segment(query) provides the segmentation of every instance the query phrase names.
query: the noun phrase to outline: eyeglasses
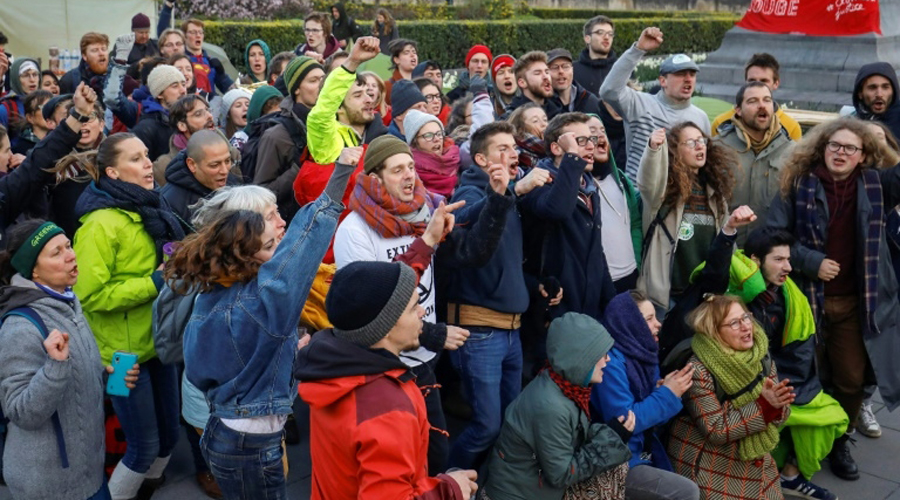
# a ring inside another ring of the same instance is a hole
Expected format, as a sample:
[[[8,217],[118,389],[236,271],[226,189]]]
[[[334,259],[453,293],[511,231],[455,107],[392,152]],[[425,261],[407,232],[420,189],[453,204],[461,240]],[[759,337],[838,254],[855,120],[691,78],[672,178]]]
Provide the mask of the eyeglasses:
[[[569,63],[565,63],[566,64],[553,65],[548,68],[552,71],[564,70],[565,71],[571,70],[573,68],[573,64]]]
[[[434,142],[432,141],[442,140],[444,136],[444,131],[439,131],[437,132],[433,132],[421,134],[417,137],[423,139],[428,142]]]
[[[322,33],[323,31],[323,29],[317,28],[305,28],[304,31],[306,33]]]
[[[685,145],[690,149],[697,149],[698,146],[702,145],[704,146],[708,144],[708,140],[704,137],[697,139],[690,139],[685,141],[678,144]]]
[[[581,147],[585,146],[590,141],[593,145],[597,145],[599,141],[599,136],[583,136],[575,138],[577,145]]]
[[[854,145],[841,144],[833,141],[829,141],[826,145],[829,151],[836,153],[842,150],[847,156],[852,156],[863,149]]]
[[[426,94],[428,95],[424,95],[424,97],[427,103],[434,102],[432,101],[440,100],[441,96],[440,94]]]
[[[188,35],[195,36],[200,36],[204,35],[204,31],[202,30],[189,30],[185,33]]]
[[[753,320],[753,313],[748,312],[738,318],[731,321],[722,325],[723,327],[727,326],[733,330],[738,330],[741,326],[743,324],[751,325]]]
[[[613,38],[615,34],[615,30],[608,30],[610,31],[599,29],[601,30],[596,30],[592,32],[591,31],[591,35],[595,35],[602,38],[606,37]]]

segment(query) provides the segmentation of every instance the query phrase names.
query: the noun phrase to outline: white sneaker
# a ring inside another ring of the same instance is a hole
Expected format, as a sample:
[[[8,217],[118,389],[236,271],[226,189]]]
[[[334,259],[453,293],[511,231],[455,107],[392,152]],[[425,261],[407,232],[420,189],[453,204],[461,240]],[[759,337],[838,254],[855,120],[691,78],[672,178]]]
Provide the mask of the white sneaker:
[[[875,417],[871,403],[864,403],[862,407],[855,427],[864,435],[871,438],[878,438],[883,434],[880,426]]]

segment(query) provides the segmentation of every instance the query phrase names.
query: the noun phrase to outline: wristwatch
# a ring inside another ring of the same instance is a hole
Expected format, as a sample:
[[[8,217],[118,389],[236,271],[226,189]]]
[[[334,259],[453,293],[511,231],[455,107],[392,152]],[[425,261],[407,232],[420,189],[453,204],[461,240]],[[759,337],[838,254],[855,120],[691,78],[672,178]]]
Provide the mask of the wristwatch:
[[[86,123],[90,121],[92,117],[92,114],[83,115],[76,110],[74,106],[69,110],[69,115],[74,118],[80,123]]]

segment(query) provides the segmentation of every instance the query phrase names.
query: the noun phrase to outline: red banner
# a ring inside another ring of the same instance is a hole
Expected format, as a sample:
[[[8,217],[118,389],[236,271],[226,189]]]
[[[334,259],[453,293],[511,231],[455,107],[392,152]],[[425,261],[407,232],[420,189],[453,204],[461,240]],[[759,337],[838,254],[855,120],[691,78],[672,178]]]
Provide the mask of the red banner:
[[[845,36],[872,33],[881,34],[879,8],[878,0],[752,0],[751,4],[741,21],[736,24],[744,29],[768,33],[784,33],[820,36]]]

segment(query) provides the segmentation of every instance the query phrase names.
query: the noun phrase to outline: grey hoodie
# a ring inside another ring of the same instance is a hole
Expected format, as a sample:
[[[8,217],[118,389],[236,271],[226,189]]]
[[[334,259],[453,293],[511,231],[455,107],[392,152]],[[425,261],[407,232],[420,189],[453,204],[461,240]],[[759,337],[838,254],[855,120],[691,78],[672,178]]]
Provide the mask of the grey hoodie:
[[[53,499],[86,499],[101,488],[105,454],[103,400],[103,367],[94,337],[86,321],[79,301],[69,302],[54,298],[37,288],[34,283],[16,274],[10,286],[0,290],[0,314],[23,304],[21,297],[33,298],[27,305],[39,314],[50,331],[56,329],[69,334],[69,359],[61,362],[50,359],[43,346],[43,336],[29,320],[14,316],[7,318],[0,327],[0,401],[4,415],[10,420],[4,453],[4,477],[14,498],[42,500]],[[70,465],[66,470],[62,468],[51,418],[58,411]]]

